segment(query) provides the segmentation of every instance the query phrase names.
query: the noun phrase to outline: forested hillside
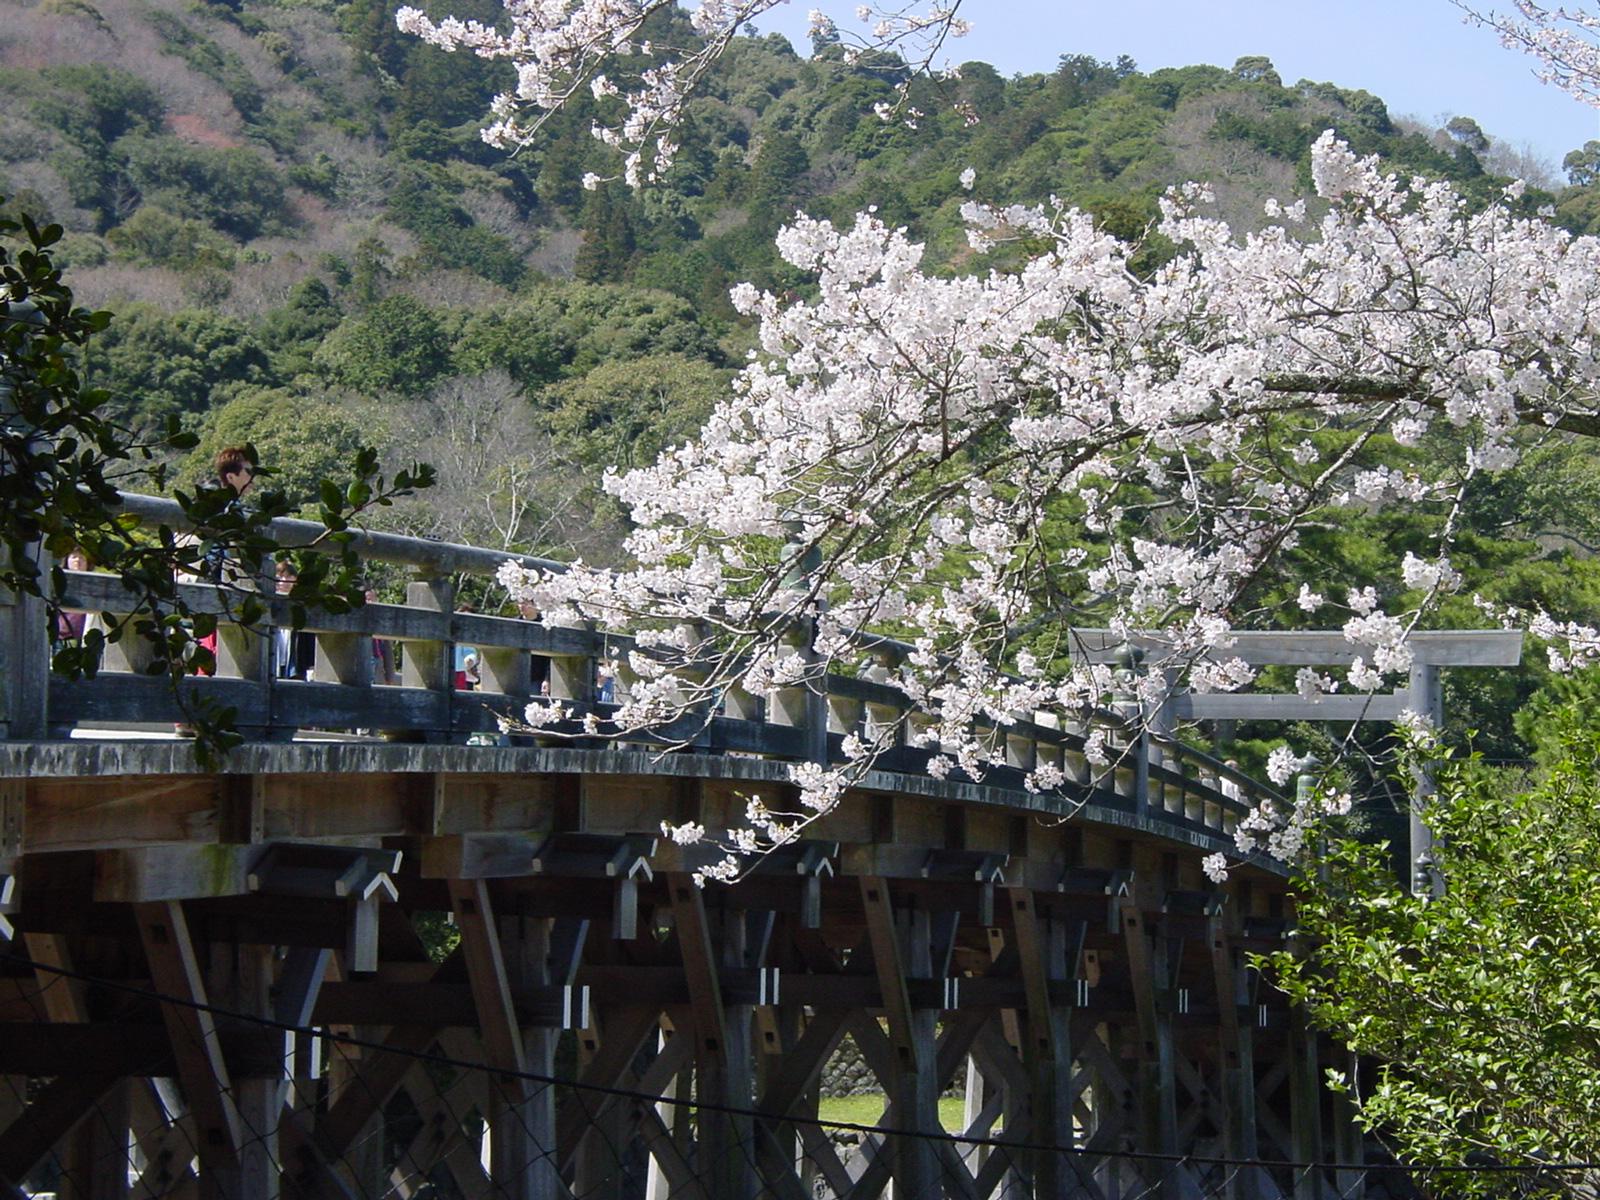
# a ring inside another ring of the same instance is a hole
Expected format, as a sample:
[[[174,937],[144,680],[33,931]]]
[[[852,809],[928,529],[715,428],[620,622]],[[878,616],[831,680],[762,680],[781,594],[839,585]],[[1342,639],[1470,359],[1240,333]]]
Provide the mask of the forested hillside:
[[[193,479],[216,446],[250,440],[285,488],[307,492],[361,441],[438,465],[442,485],[395,518],[418,532],[604,561],[613,555],[622,515],[596,486],[606,466],[635,464],[693,431],[744,356],[752,337],[726,300],[734,281],[802,291],[773,253],[772,234],[797,207],[839,219],[869,205],[926,240],[934,263],[971,265],[957,215],[969,166],[981,197],[1028,202],[1054,195],[1088,209],[1118,237],[1141,236],[1165,187],[1188,178],[1212,182],[1220,212],[1241,229],[1263,223],[1263,200],[1309,190],[1309,145],[1325,127],[1410,172],[1449,179],[1471,199],[1496,195],[1511,173],[1530,179],[1526,210],[1548,207],[1575,232],[1600,226],[1600,142],[1568,156],[1568,177],[1493,140],[1466,114],[1438,128],[1392,115],[1379,97],[1319,82],[1284,83],[1266,58],[1143,73],[1129,59],[1101,63],[1064,47],[1055,73],[1007,78],[981,62],[964,65],[959,82],[913,84],[912,104],[929,114],[914,128],[872,115],[901,77],[888,59],[847,66],[837,46],[801,59],[777,36],[737,39],[707,93],[693,103],[677,167],[665,184],[637,194],[614,182],[586,190],[585,175],[615,173],[615,162],[589,134],[594,102],[585,98],[553,120],[540,144],[511,157],[480,142],[477,124],[501,79],[492,65],[397,33],[389,0],[0,0],[0,196],[68,227],[62,255],[80,299],[118,314],[91,354],[90,373],[134,422],[177,416],[203,439],[177,475]],[[1570,452],[1483,488],[1467,585],[1511,603],[1559,578],[1575,612],[1600,607],[1587,549],[1600,534],[1600,504],[1573,504],[1595,490],[1589,458]],[[1300,554],[1339,559],[1357,582],[1418,536],[1401,518],[1380,517],[1307,540]],[[1462,684],[1501,692],[1474,702],[1495,712],[1529,681]],[[449,0],[439,9],[492,20],[498,4]],[[1154,240],[1140,261],[1153,266],[1170,249]]]

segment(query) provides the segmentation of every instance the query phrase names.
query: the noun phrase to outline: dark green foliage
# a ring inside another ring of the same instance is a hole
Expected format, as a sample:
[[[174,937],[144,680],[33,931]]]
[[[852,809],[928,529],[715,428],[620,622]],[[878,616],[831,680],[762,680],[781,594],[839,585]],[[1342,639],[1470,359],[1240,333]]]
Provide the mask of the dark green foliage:
[[[286,218],[283,187],[276,171],[255,151],[244,147],[220,149],[186,144],[171,137],[137,134],[121,138],[115,149],[125,157],[128,177],[141,193],[145,203],[159,205],[178,215],[195,218],[238,238],[248,239],[279,228]]]
[[[287,381],[312,372],[314,351],[321,342],[342,320],[342,312],[327,286],[320,278],[313,277],[301,281],[292,288],[285,304],[267,313],[256,330],[271,356],[273,376]]]
[[[689,440],[698,430],[727,386],[729,372],[677,354],[659,354],[636,358],[616,358],[605,363],[579,378],[557,384],[541,393],[538,404],[548,412],[552,432],[576,461],[630,468],[651,463],[665,447]]]
[[[234,247],[205,223],[176,216],[157,206],[148,204],[136,210],[125,222],[108,232],[106,240],[122,257],[144,264],[181,270],[204,267],[224,270],[233,266],[235,261]]]
[[[125,134],[158,130],[164,117],[164,106],[154,86],[130,72],[97,64],[46,68],[38,73],[46,89],[33,100],[34,113],[67,135],[73,143],[84,149],[102,149]]]
[[[1235,76],[1248,83],[1260,83],[1272,88],[1281,88],[1282,81],[1270,59],[1265,56],[1254,55],[1241,57],[1237,59],[1232,70]]]
[[[1590,140],[1582,147],[1569,152],[1563,160],[1563,167],[1567,173],[1569,182],[1575,187],[1587,187],[1600,180],[1600,141]]]
[[[397,224],[413,233],[441,262],[467,269],[499,283],[514,285],[524,272],[520,257],[506,239],[475,224],[469,214],[453,201],[451,185],[438,171],[419,166],[401,166],[388,200],[388,211]]]
[[[370,396],[419,394],[452,369],[450,317],[402,294],[380,300],[362,314],[344,320],[326,336],[313,355],[314,364],[330,383]]]
[[[263,384],[273,381],[267,351],[240,322],[208,311],[189,309],[169,314],[147,306],[127,307],[96,341],[87,361],[89,379],[107,392],[114,409],[143,424],[201,414],[242,384]]]
[[[749,207],[754,225],[760,231],[769,235],[792,216],[801,198],[801,181],[809,165],[807,154],[799,138],[788,132],[778,132],[765,139],[757,153],[751,172],[749,183],[750,194]]]
[[[604,363],[653,354],[670,354],[722,366],[721,353],[688,302],[671,295],[614,286],[572,284],[542,287],[510,309],[474,314],[465,321],[455,349],[456,368],[464,374],[479,373],[498,367],[507,370],[515,382],[530,390],[555,380],[583,374]]]

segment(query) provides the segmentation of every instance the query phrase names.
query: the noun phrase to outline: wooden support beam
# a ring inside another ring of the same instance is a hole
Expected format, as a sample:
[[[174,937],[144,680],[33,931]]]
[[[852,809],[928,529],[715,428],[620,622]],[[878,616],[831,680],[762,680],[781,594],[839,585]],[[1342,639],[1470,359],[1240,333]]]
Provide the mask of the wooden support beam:
[[[80,1122],[64,1140],[58,1153],[63,1167],[61,1179],[57,1186],[58,1200],[126,1200],[129,1190],[129,1102],[134,1080],[124,1079],[110,1088],[93,1107],[88,1118]]]
[[[1295,1161],[1306,1163],[1325,1161],[1322,1144],[1322,1092],[1319,1066],[1317,1032],[1300,1006],[1292,1007],[1287,1048],[1290,1097],[1289,1111],[1292,1152]],[[1326,1190],[1321,1170],[1301,1170],[1296,1173],[1293,1192],[1295,1200],[1323,1200]]]
[[[1159,1154],[1174,1155],[1178,1152],[1178,1126],[1176,1110],[1176,1085],[1171,1012],[1158,1001],[1158,992],[1165,992],[1170,982],[1165,938],[1151,936],[1144,913],[1132,902],[1123,907],[1124,942],[1130,980],[1134,996],[1140,1037],[1139,1064],[1142,1148]],[[1163,1200],[1180,1200],[1178,1172],[1155,1165],[1148,1173],[1161,1181]]]
[[[67,939],[64,934],[29,932],[24,934],[24,946],[29,957],[35,965],[35,975],[39,988],[37,999],[49,1021],[63,1023],[86,1023],[90,1020],[85,983],[76,976]]]
[[[1247,970],[1235,945],[1225,915],[1215,915],[1207,920],[1208,940],[1217,1005],[1223,1093],[1223,1143],[1227,1156],[1247,1161],[1259,1157],[1254,1081],[1253,1022],[1242,1018],[1247,1009],[1249,998]],[[1227,1200],[1262,1200],[1260,1168],[1242,1168],[1232,1173],[1226,1186]]]
[[[218,840],[223,843],[239,843],[247,845],[263,841],[265,837],[266,776],[259,774],[223,776],[219,790],[218,821]]]
[[[207,1007],[207,992],[181,903],[174,900],[136,904],[132,907],[156,992],[175,1001],[160,1005],[189,1109],[194,1116],[198,1140],[197,1151],[206,1170],[224,1173],[236,1166],[245,1137],[216,1030],[215,1019]]]
[[[880,1123],[885,1128],[910,1128],[936,1135],[943,1135],[942,1125],[937,1123],[937,1097],[963,1063],[981,1029],[989,1023],[989,1014],[963,1013],[952,1018],[936,1040],[930,1031],[927,1040],[931,1061],[927,1071],[928,1089],[933,1095],[934,1124],[914,1123],[903,1101],[892,1094]],[[949,1140],[936,1136],[916,1140],[928,1147],[939,1163],[936,1179],[947,1195],[966,1200],[974,1196],[972,1180],[959,1149]],[[851,1033],[868,1065],[886,1085],[893,1072],[893,1051],[890,1043],[875,1020],[858,1012],[852,1016]],[[851,1189],[854,1200],[864,1200],[877,1195],[888,1181],[894,1161],[891,1152],[868,1154],[863,1171]]]
[[[441,1164],[448,1171],[464,1200],[489,1200],[495,1186],[481,1167],[478,1142],[467,1137],[464,1123],[468,1114],[451,1103],[446,1095],[419,1064],[402,1085],[415,1108],[419,1129],[390,1172],[390,1183],[399,1196],[408,1198],[429,1185],[432,1172]]]
[[[554,1085],[527,1079],[522,1090],[524,1098],[513,1112],[502,1113],[497,1123],[498,1140],[490,1140],[494,1178],[530,1200],[556,1200],[564,1190],[553,1160],[557,1144],[555,1119],[557,1098]],[[552,987],[551,977],[568,969],[567,963],[552,961],[552,926],[558,924],[542,917],[504,916],[499,921],[501,949],[509,982],[514,986]],[[524,1070],[549,1079],[555,1077],[558,1030],[554,1027],[522,1028]]]
[[[706,1187],[694,1165],[689,1162],[665,1121],[654,1105],[641,1101],[632,1101],[630,1107],[642,1144],[663,1173],[668,1189],[667,1194],[675,1200],[711,1200],[712,1194]]]
[[[364,1053],[353,1078],[315,1126],[315,1144],[321,1155],[332,1162],[340,1160],[373,1117],[388,1101],[417,1060],[417,1055],[426,1052],[441,1032],[437,1027],[417,1026],[395,1027],[384,1040],[383,1048]]]
[[[223,1200],[278,1200],[280,1184],[279,1132],[284,1112],[285,1086],[283,1066],[293,1047],[283,1032],[267,1030],[253,1022],[218,1015],[217,1024],[219,1037],[234,1032],[275,1046],[278,1071],[270,1077],[232,1075],[232,1098],[244,1139],[236,1160],[223,1171],[207,1170],[200,1181],[202,1195]],[[275,952],[271,946],[212,941],[206,990],[220,1009],[246,1017],[271,1018]]]
[[[260,853],[260,846],[193,843],[102,850],[95,857],[94,900],[106,903],[137,903],[245,895],[249,892],[248,866]]]
[[[22,1183],[59,1141],[90,1113],[111,1088],[121,1082],[116,1076],[62,1076],[46,1085],[0,1135],[0,1179],[15,1198],[24,1196]]]
[[[1097,1198],[1098,1190],[1090,1173],[1081,1169],[1078,1156],[1069,1152],[1075,1141],[1073,1123],[1071,1009],[1054,998],[1051,982],[1065,983],[1074,973],[1081,934],[1068,963],[1067,929],[1059,919],[1040,920],[1030,889],[1007,888],[1027,1004],[1028,1051],[1022,1058],[1032,1067],[1031,1122],[1039,1141],[1063,1150],[1037,1152],[1033,1167],[1035,1195],[1039,1200],[1065,1200],[1086,1195]]]
[[[449,888],[469,980],[490,1065],[501,1071],[520,1074],[526,1070],[521,1034],[494,919],[494,912],[485,880],[451,880]],[[521,1092],[521,1083],[508,1075],[501,1083]]]
[[[916,1125],[920,1110],[926,1107],[918,1098],[926,1092],[933,1064],[927,1059],[932,1047],[920,1039],[921,1028],[913,1015],[906,984],[907,975],[886,878],[862,875],[859,879],[859,890],[893,1050],[890,1078],[885,1081],[902,1118]],[[900,1138],[893,1147],[896,1185],[907,1196],[933,1196],[939,1188],[937,1159],[931,1144],[922,1138]],[[928,957],[928,947],[924,936],[922,958]],[[937,1123],[936,1102],[933,1119]]]
[[[609,1108],[615,1099],[593,1089],[616,1087],[633,1062],[645,1040],[658,1030],[659,1009],[653,1006],[638,1006],[630,1008],[617,1008],[599,1018],[601,1039],[593,1057],[580,1073],[568,1103],[559,1114],[557,1132],[557,1162],[563,1173],[570,1168],[585,1133]]]
[[[728,1108],[749,1110],[752,1106],[753,1076],[750,1006],[724,1004],[720,970],[731,964],[742,965],[748,929],[740,913],[725,914],[717,951],[703,893],[688,873],[672,872],[665,877],[691,1003],[698,1095]],[[709,1193],[715,1200],[734,1200],[754,1193],[754,1129],[750,1117],[702,1110],[699,1114],[700,1149]]]
[[[195,1178],[191,1164],[194,1142],[192,1122],[180,1107],[166,1108],[163,1092],[172,1092],[156,1079],[134,1079],[130,1100],[131,1135],[136,1169],[140,1172],[134,1186],[141,1197],[168,1197],[182,1184]]]

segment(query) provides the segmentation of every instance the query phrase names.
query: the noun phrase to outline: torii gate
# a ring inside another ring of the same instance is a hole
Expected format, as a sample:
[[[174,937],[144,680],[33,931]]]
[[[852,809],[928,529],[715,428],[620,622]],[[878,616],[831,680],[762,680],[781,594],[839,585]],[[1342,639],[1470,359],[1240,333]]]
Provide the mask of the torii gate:
[[[1413,631],[1405,640],[1414,655],[1407,687],[1386,693],[1300,695],[1296,693],[1173,693],[1147,719],[1152,729],[1168,733],[1178,720],[1363,721],[1392,722],[1411,710],[1439,727],[1444,721],[1441,670],[1447,667],[1512,667],[1520,664],[1524,634],[1516,630]],[[1214,658],[1241,659],[1253,667],[1274,665],[1323,667],[1346,666],[1371,649],[1348,640],[1341,631],[1234,631],[1226,648],[1216,651]],[[1434,791],[1431,777],[1424,772],[1418,776],[1409,807],[1409,855],[1413,891],[1426,890],[1434,885],[1422,883],[1431,862],[1433,839],[1422,812]],[[1136,634],[1126,639],[1108,630],[1075,630],[1076,651],[1088,662],[1112,662],[1130,649],[1147,654],[1168,649],[1157,635]]]

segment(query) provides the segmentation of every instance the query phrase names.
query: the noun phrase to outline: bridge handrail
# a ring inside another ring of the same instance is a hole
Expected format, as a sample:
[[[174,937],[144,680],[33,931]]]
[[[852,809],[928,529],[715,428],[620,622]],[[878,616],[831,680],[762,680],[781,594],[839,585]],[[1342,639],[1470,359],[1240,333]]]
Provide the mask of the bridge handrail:
[[[491,575],[508,559],[539,570],[565,570],[558,561],[392,533],[351,529],[351,544],[364,559],[411,566],[418,576],[404,605],[374,604],[342,615],[311,611],[302,632],[316,641],[316,682],[273,678],[266,637],[220,623],[217,677],[185,681],[234,707],[246,736],[280,738],[302,728],[372,731],[393,736],[439,740],[494,733],[497,715],[516,714],[539,693],[537,675],[574,716],[562,732],[582,733],[582,717],[614,711],[596,698],[595,672],[600,660],[625,658],[636,647],[629,636],[456,611],[443,578],[459,573]],[[1099,773],[1085,758],[1087,728],[1061,728],[1042,715],[1021,714],[998,733],[1007,747],[1007,763],[986,781],[1021,790],[1022,776],[1042,763],[1059,767],[1072,790],[1099,792],[1103,801],[1227,833],[1255,803],[1282,798],[1274,790],[1177,740],[1145,732],[1141,741],[1116,713],[1093,718],[1125,743],[1114,766]],[[81,722],[162,722],[180,715],[164,680],[145,677],[136,638],[109,647],[103,669],[94,680],[50,680],[49,723],[56,735]],[[679,730],[701,751],[801,760],[816,753],[802,687],[765,705],[734,691],[725,698],[728,715],[686,721]],[[910,710],[904,694],[890,682],[829,674],[823,699],[834,752],[845,733],[895,723]],[[130,594],[115,576],[67,571],[67,611],[123,613],[131,610]],[[322,524],[283,517],[270,525],[271,536],[285,549],[332,549]],[[186,526],[181,506],[166,498],[124,494],[125,512],[181,530]],[[406,646],[404,674],[396,686],[373,680],[373,639]],[[482,690],[463,693],[454,687],[454,647],[459,643],[480,649]],[[932,751],[906,746],[904,733],[878,763],[884,769],[923,774]],[[184,583],[184,599],[196,611],[228,615],[227,591],[206,583]],[[911,646],[876,634],[862,636],[890,657],[909,653]],[[289,625],[289,602],[275,598],[268,603],[270,627]],[[629,736],[630,742],[661,745],[661,738]]]

